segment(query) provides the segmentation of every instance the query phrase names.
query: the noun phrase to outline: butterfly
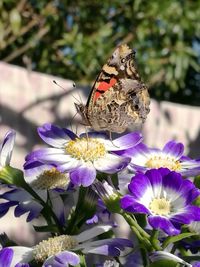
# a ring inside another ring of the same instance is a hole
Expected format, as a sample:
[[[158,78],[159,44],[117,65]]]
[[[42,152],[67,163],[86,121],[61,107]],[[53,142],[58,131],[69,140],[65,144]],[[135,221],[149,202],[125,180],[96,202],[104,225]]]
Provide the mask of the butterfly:
[[[75,103],[77,111],[81,116],[84,124],[92,128],[96,131],[106,131],[118,133],[123,133],[131,124],[140,124],[144,122],[149,112],[150,99],[147,87],[145,85],[141,80],[136,68],[135,61],[135,52],[125,44],[124,44],[117,47],[100,72],[93,86],[87,101],[86,105]]]

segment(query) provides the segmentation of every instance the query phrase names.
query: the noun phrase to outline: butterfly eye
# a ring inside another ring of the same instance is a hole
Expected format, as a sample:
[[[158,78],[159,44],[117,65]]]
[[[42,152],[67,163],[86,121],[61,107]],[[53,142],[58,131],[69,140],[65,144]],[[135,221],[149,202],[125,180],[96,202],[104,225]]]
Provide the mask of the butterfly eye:
[[[125,63],[126,59],[127,58],[122,58],[121,61],[121,63]]]

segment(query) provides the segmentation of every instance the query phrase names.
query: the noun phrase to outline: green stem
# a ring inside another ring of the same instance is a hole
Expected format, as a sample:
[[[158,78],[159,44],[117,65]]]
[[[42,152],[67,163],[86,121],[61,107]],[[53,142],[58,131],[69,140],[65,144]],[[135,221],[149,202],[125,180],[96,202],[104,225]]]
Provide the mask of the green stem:
[[[29,194],[33,196],[34,199],[38,200],[38,201],[44,208],[41,212],[49,226],[50,222],[51,224],[52,219],[52,217],[54,221],[60,234],[64,233],[63,232],[63,231],[62,227],[61,227],[58,219],[55,214],[52,210],[47,204],[32,188],[25,182],[23,185],[23,187]]]
[[[148,250],[149,251],[153,251],[153,249],[157,250],[161,250],[161,248],[158,244],[158,239],[156,239],[157,232],[155,231],[153,234],[153,236],[151,236],[138,225],[137,221],[128,214],[123,211],[120,211],[121,216],[122,215],[129,225],[134,233],[135,233],[138,239],[141,244],[145,245]]]
[[[152,246],[149,240],[150,240],[150,235],[144,231],[132,217],[126,213],[122,211],[119,213],[122,215],[129,225],[131,229],[136,235],[140,243],[144,246],[150,251],[152,251]]]
[[[144,238],[150,239],[150,235],[140,227],[135,219],[134,219],[128,214],[122,211],[120,213],[128,223],[131,227],[132,226],[137,229],[137,233],[138,231],[142,237],[146,237]]]
[[[162,250],[162,249],[158,244],[158,232],[159,234],[158,230],[153,230],[152,233],[150,240],[151,243],[156,250]]]
[[[142,248],[140,249],[141,253],[142,261],[143,261],[143,265],[144,267],[148,266],[148,262],[147,259],[148,259],[146,251],[144,248]]]

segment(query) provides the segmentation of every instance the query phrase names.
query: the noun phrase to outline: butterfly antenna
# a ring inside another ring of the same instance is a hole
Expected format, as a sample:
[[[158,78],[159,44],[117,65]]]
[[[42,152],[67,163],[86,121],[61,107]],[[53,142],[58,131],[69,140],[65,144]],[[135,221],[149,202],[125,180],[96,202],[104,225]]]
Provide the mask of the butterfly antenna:
[[[63,87],[54,80],[53,79],[53,83],[54,83],[59,87],[66,92],[67,92],[66,88]],[[72,96],[76,101],[80,103],[80,100],[78,99],[73,95]],[[73,82],[73,86],[74,88],[74,84]]]
[[[78,102],[81,104],[83,104],[83,103],[79,90],[77,90],[77,95],[78,93],[79,98]],[[76,83],[74,81],[73,83],[73,87],[77,89]]]

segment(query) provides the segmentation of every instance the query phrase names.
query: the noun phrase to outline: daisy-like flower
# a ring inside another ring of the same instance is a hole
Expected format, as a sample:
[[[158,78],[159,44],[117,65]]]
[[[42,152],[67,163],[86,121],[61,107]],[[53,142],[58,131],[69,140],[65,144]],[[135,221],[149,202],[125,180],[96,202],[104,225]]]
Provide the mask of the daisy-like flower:
[[[2,143],[0,145],[0,170],[4,167],[10,164],[10,162],[14,145],[16,133],[14,130],[10,130],[5,136]]]
[[[88,241],[99,235],[112,229],[112,226],[102,226],[97,226],[91,229],[85,231],[75,236],[64,235],[52,237],[47,240],[42,240],[39,244],[32,248],[28,248],[24,247],[21,250],[21,255],[22,259],[25,254],[30,260],[34,260],[38,263],[43,264],[44,267],[51,266],[57,266],[56,263],[61,267],[66,267],[70,265],[74,266],[79,263],[79,256],[74,251],[81,251],[84,255],[89,253],[110,256],[119,256],[121,251],[128,247],[133,247],[131,240],[120,238],[106,239],[104,240]],[[15,248],[19,247],[11,247],[15,253]],[[19,261],[19,257],[17,260]]]
[[[67,209],[64,205],[63,201],[61,197],[62,194],[67,194],[70,187],[70,180],[68,174],[59,172],[54,166],[50,165],[44,164],[38,161],[29,162],[24,165],[25,175],[25,180],[44,202],[46,202],[48,196],[50,200],[52,205],[52,209],[59,221],[62,226],[65,222],[66,218]],[[14,212],[14,216],[18,217],[28,212],[27,221],[28,222],[39,216],[43,207],[30,193],[21,188],[16,187],[12,186],[12,189],[1,195],[0,194],[0,198],[8,201],[0,204],[0,217],[4,216],[8,211],[10,207],[15,207]]]
[[[81,185],[86,187],[92,184],[96,176],[96,171],[107,173],[115,173],[126,167],[130,161],[130,159],[126,157],[116,155],[114,152],[132,147],[139,143],[141,141],[142,137],[140,133],[130,133],[112,141],[108,139],[104,135],[97,133],[92,133],[82,135],[79,137],[69,130],[64,128],[60,128],[50,124],[46,124],[38,128],[38,132],[41,138],[48,144],[52,146],[52,148],[46,148],[33,152],[26,157],[26,161],[31,161],[38,160],[46,164],[54,164],[60,172],[69,172],[71,181],[75,185]]]
[[[173,141],[169,141],[162,149],[148,148],[145,144],[141,143],[134,147],[127,150],[121,152],[117,152],[118,155],[122,155],[127,157],[131,157],[130,169],[134,171],[139,171],[144,172],[149,169],[156,169],[162,167],[170,169],[171,171],[175,171],[181,173],[184,177],[194,176],[200,174],[200,160],[194,160],[188,157],[183,155],[184,151],[184,144]]]
[[[181,224],[189,224],[193,221],[200,221],[200,208],[196,206],[192,205],[192,203],[199,194],[199,190],[194,185],[191,181],[182,178],[180,174],[161,167],[160,169],[153,169],[148,171],[144,174],[140,173],[133,177],[128,187],[130,194],[121,198],[120,202],[121,208],[129,212],[136,213],[142,213],[147,214],[149,224],[155,229],[160,229],[169,235],[176,235],[180,233],[180,228]]]

